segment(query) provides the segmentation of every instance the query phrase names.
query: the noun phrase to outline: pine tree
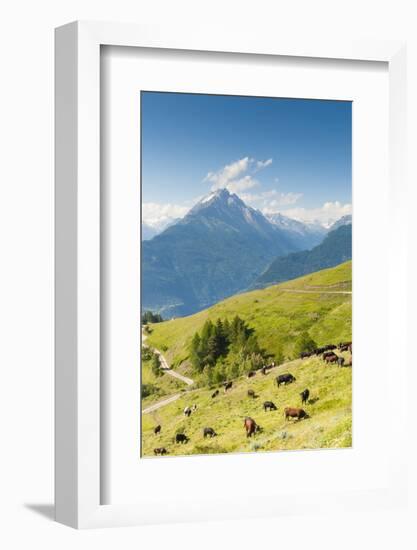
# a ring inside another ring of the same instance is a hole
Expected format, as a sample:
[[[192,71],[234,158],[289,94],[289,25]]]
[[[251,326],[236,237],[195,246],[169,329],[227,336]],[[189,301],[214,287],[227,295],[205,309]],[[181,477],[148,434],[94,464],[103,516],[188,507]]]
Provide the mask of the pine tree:
[[[191,343],[190,356],[190,360],[194,368],[195,369],[200,372],[203,370],[203,365],[201,353],[201,339],[198,333],[196,332],[193,338]]]
[[[214,332],[217,342],[219,356],[223,356],[227,354],[228,339],[225,333],[224,326],[220,318],[217,320]]]
[[[158,354],[154,353],[152,358],[151,367],[152,371],[155,376],[159,376],[162,375],[162,372],[160,368],[161,363],[160,362],[160,358]]]

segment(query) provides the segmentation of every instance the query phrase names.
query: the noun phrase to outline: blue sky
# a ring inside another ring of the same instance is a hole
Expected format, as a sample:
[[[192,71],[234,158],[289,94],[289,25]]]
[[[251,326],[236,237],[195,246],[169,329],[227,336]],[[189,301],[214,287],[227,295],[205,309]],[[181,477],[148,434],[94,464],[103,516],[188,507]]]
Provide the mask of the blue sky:
[[[225,187],[236,193],[249,204],[265,213],[279,212],[308,221],[316,219],[324,223],[328,220],[334,220],[351,211],[351,102],[181,94],[173,93],[141,92],[142,131],[142,211],[144,220],[155,226],[169,219],[182,216],[200,198],[216,188]]]

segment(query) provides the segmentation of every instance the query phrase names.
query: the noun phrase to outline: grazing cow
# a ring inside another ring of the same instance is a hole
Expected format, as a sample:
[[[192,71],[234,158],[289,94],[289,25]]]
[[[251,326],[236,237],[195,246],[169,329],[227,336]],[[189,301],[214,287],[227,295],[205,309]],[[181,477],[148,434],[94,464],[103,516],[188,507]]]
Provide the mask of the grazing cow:
[[[217,397],[219,395],[219,391],[217,388],[215,391],[211,396],[213,398]]]
[[[247,373],[247,377],[248,379],[255,376],[256,375],[256,371],[250,371]]]
[[[303,409],[299,408],[286,407],[284,410],[285,418],[287,420],[290,418],[295,418],[299,420],[304,419],[309,417],[309,416]]]
[[[300,355],[300,359],[308,358],[311,357],[312,353],[310,352],[302,352]]]
[[[155,427],[154,430],[154,434],[156,435],[160,433],[161,431],[161,425],[159,425]]]
[[[154,450],[154,454],[157,455],[163,455],[167,454],[167,451],[165,447],[161,447],[159,448],[155,448]]]
[[[339,343],[338,347],[340,351],[348,351],[350,346],[352,345],[352,342],[344,342]]]
[[[246,417],[244,421],[244,427],[246,431],[246,435],[247,437],[251,437],[252,435],[260,430],[260,428],[255,421],[255,420],[249,417]]]
[[[175,441],[178,445],[178,443],[184,444],[182,443],[186,443],[190,440],[189,439],[186,435],[182,433],[177,433],[175,437]]]
[[[266,401],[265,403],[264,401],[263,407],[265,412],[273,410],[277,410],[277,408],[273,402],[271,401]]]
[[[326,356],[324,359],[325,362],[329,364],[330,363],[334,363],[338,362],[338,356],[335,354],[331,354],[333,355]]]
[[[343,367],[345,362],[345,361],[344,357],[340,356],[337,358],[337,362],[339,367]]]
[[[310,393],[308,389],[305,389],[304,391],[300,393],[301,401],[302,399],[302,404],[306,403],[309,397]]]
[[[229,389],[231,389],[233,384],[231,380],[230,382],[225,382],[224,385],[224,390],[225,394]]]
[[[185,416],[189,417],[191,415],[192,411],[191,407],[187,407],[189,406],[185,407],[184,411],[183,412]]]
[[[247,392],[248,397],[254,398],[256,397],[255,392],[253,389],[249,389]]]
[[[203,430],[203,435],[205,439],[208,436],[210,436],[210,438],[217,436],[217,434],[214,430],[213,428],[209,427],[205,427]]]
[[[296,379],[293,375],[289,373],[285,373],[278,376],[277,375],[276,381],[278,388],[281,384],[285,384],[285,385],[293,382],[297,380]]]
[[[335,355],[336,354],[332,351],[327,351],[323,354],[323,358],[325,361],[326,357],[330,357]]]
[[[272,362],[272,363],[268,365],[264,365],[261,369],[262,374],[267,374],[269,370],[275,367],[275,362]]]

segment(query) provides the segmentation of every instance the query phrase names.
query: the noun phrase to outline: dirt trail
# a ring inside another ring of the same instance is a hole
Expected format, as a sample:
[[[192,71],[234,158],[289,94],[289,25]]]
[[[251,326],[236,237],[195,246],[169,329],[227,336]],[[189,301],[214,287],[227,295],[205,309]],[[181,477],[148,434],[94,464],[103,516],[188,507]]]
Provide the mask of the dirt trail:
[[[168,364],[164,356],[160,350],[153,347],[154,353],[158,355],[160,359],[161,369],[167,374],[181,381],[190,387],[195,382],[190,378],[185,376],[171,369]],[[178,399],[183,394],[179,393],[168,397],[163,400],[148,407],[142,410],[142,413],[145,414],[152,412]],[[147,338],[147,335],[142,331],[142,345]]]
[[[175,394],[159,402],[149,406],[142,410],[142,414],[145,414],[150,413],[157,410],[162,407],[167,405],[175,401],[183,395],[184,394]]]

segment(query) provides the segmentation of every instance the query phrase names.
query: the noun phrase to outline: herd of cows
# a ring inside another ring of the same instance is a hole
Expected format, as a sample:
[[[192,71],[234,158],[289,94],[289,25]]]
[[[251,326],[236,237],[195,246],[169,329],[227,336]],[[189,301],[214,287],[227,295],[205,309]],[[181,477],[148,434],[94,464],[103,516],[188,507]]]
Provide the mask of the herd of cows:
[[[321,356],[322,360],[327,364],[335,363],[340,367],[352,367],[352,342],[344,342],[337,345],[330,344],[316,349],[310,352],[302,352],[299,359],[303,359],[315,356]],[[301,407],[288,407],[284,407],[284,416],[286,420],[293,419],[299,421],[310,417],[308,413]],[[252,417],[245,417],[243,425],[246,432],[246,438],[250,437],[263,430]],[[277,387],[284,386],[296,382],[296,378],[290,373],[284,373],[277,376],[275,380]],[[176,433],[174,439],[175,444],[187,444],[191,439],[184,433]],[[314,402],[311,399],[309,402],[310,391],[307,387],[299,394],[301,401],[301,405]],[[208,437],[212,438],[218,435],[212,427],[204,427],[202,431],[204,438]],[[263,406],[264,412],[277,411],[276,405],[271,401],[264,401]],[[196,404],[184,408],[184,416],[188,417],[197,410],[197,405]],[[164,447],[158,447],[154,449],[154,455],[164,455],[168,454],[168,450]],[[263,375],[267,374],[269,370],[275,367],[275,362],[269,365],[265,365],[259,370]],[[223,391],[226,393],[233,388],[233,381],[228,381],[223,383]],[[340,352],[350,351],[350,359],[346,362],[344,357],[336,353],[336,349]],[[258,397],[253,389],[248,389],[247,396],[252,399]],[[157,425],[154,429],[154,435],[157,436],[161,433],[162,425]],[[258,371],[250,371],[247,375],[248,380],[256,375]],[[220,390],[216,389],[211,396],[213,400],[219,395]]]

